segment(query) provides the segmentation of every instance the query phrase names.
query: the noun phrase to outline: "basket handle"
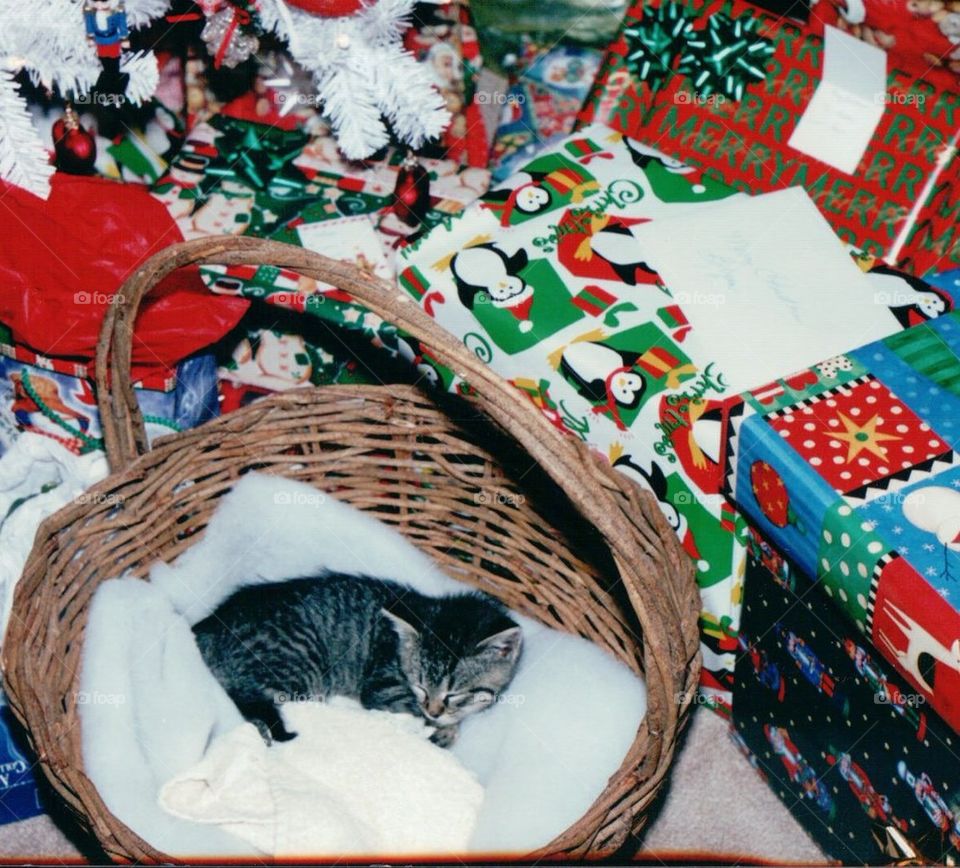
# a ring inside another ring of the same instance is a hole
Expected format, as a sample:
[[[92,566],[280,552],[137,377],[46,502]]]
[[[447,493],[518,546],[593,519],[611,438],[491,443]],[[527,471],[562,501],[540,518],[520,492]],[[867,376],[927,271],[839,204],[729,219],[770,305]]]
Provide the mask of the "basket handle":
[[[111,469],[118,472],[149,449],[145,429],[130,377],[133,332],[138,309],[145,295],[170,272],[190,264],[250,265],[267,263],[339,287],[377,315],[412,334],[435,352],[439,360],[473,386],[479,406],[512,436],[561,484],[574,478],[589,451],[579,441],[561,434],[531,403],[521,399],[516,390],[423,311],[402,290],[352,264],[326,257],[296,246],[249,237],[230,237],[193,240],[175,244],[152,256],[122,285],[106,314],[98,341],[95,371],[98,403],[106,452]]]

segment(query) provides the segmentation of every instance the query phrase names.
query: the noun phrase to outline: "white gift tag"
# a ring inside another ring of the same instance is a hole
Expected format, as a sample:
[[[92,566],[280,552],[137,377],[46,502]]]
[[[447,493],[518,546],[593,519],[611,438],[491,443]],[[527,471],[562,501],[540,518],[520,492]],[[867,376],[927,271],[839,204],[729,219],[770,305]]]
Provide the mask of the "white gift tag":
[[[814,94],[789,140],[788,145],[847,174],[855,173],[883,115],[885,104],[887,72],[887,57],[885,52],[828,25],[825,32],[823,74]]]

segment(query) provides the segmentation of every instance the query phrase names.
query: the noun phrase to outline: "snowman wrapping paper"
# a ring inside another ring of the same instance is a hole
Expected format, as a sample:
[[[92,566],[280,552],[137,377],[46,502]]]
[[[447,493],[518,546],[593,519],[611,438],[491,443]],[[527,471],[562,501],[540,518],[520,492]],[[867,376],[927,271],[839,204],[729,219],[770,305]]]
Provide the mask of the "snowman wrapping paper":
[[[389,250],[414,231],[393,212],[393,193],[404,154],[393,149],[377,162],[354,162],[343,159],[331,134],[322,127],[309,134],[300,128],[286,129],[223,114],[193,126],[167,172],[152,186],[152,194],[165,205],[186,239],[225,234],[252,235],[290,243],[351,261],[389,280],[394,274]],[[430,178],[430,204],[423,223],[427,227],[450,218],[487,189],[490,175],[486,169],[464,167],[448,159],[423,159],[422,163]],[[318,287],[275,269],[204,269],[200,272],[214,291],[260,298],[278,294],[271,302],[296,307]]]
[[[743,569],[745,524],[724,490],[724,461],[731,414],[743,413],[744,403],[691,323],[696,297],[687,304],[663,283],[654,264],[664,251],[644,248],[641,229],[652,221],[664,221],[747,198],[697,171],[597,123],[541,151],[523,170],[492,189],[464,213],[400,250],[397,263],[399,284],[439,323],[521,390],[558,428],[581,438],[630,478],[654,492],[696,566],[703,602],[701,621],[705,670],[703,686],[708,701],[725,708],[732,679]],[[902,291],[884,310],[883,335],[923,318],[924,304],[933,316],[951,308],[949,296],[917,280],[916,303],[906,304],[907,278],[895,276]],[[877,283],[862,298],[863,314],[876,315]],[[854,323],[839,323],[840,330],[853,346],[863,331]],[[884,267],[863,259],[862,270]],[[793,390],[786,381],[776,388]]]
[[[185,239],[224,234],[254,235],[301,246],[322,254],[348,260],[388,280],[394,275],[389,249],[413,231],[392,212],[392,196],[403,154],[390,151],[383,160],[363,163],[344,160],[332,136],[321,127],[312,134],[280,124],[271,126],[223,113],[193,126],[168,171],[153,184],[152,193],[169,209]],[[225,413],[264,393],[303,385],[376,381],[348,358],[341,341],[298,324],[282,311],[276,312],[283,324],[274,321],[247,329],[219,368]],[[402,357],[408,345],[397,346],[397,330],[341,293],[287,270],[264,266],[204,266],[200,274],[213,293],[265,300],[278,308],[313,314],[345,328],[363,333],[370,342]],[[487,189],[488,170],[464,167],[452,159],[423,159],[430,180],[431,202],[425,225],[446,220]]]

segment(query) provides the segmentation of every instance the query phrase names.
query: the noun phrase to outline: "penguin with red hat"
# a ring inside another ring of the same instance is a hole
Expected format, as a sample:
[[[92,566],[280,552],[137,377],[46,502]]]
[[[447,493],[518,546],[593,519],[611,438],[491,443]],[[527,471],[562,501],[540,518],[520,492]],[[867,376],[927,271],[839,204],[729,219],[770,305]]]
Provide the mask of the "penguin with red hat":
[[[456,284],[460,300],[467,309],[472,310],[478,304],[487,303],[496,308],[506,309],[516,317],[521,333],[529,332],[533,327],[530,315],[533,298],[533,289],[519,273],[528,265],[527,253],[522,248],[509,256],[494,243],[485,243],[463,249],[452,258],[450,267]]]
[[[508,186],[492,190],[483,197],[482,206],[498,217],[502,227],[520,224],[538,215],[570,205],[580,204],[588,197],[599,191],[599,182],[580,165],[561,154],[552,153],[535,159],[526,166],[525,170],[512,177]]]

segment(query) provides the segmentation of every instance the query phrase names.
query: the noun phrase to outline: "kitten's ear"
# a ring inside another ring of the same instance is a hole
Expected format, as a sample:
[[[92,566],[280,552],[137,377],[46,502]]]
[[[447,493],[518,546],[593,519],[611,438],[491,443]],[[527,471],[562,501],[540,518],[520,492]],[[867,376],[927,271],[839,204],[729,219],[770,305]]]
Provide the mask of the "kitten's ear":
[[[494,634],[478,643],[477,651],[493,654],[496,658],[513,662],[518,658],[522,645],[522,635],[521,628],[516,625]]]
[[[399,637],[403,640],[415,640],[419,639],[419,632],[407,621],[385,608],[381,608],[381,614],[391,622]]]

